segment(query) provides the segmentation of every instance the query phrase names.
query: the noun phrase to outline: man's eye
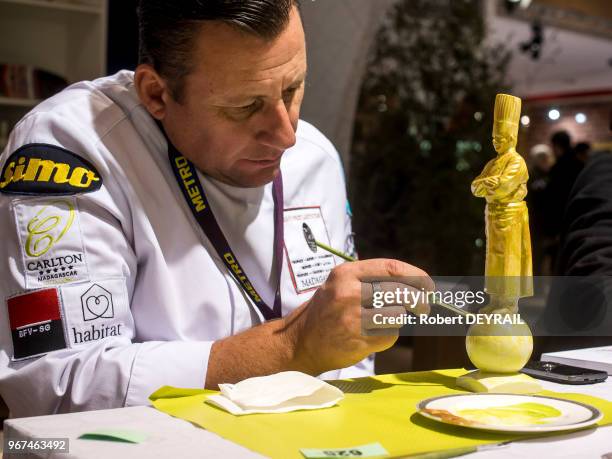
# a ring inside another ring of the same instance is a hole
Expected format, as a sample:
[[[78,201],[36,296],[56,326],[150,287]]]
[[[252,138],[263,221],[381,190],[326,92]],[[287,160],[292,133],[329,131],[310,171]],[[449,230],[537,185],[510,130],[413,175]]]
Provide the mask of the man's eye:
[[[283,95],[283,99],[286,101],[291,99],[295,94],[298,89],[298,87],[292,87],[294,88],[289,88],[284,91]]]
[[[249,104],[244,106],[238,107],[237,108],[242,111],[248,111],[252,110],[256,108],[258,104],[258,102],[257,100]]]
[[[263,101],[256,100],[251,103],[247,105],[228,108],[225,111],[226,116],[228,116],[232,119],[237,120],[244,120],[248,118],[252,115],[256,113],[261,107]]]

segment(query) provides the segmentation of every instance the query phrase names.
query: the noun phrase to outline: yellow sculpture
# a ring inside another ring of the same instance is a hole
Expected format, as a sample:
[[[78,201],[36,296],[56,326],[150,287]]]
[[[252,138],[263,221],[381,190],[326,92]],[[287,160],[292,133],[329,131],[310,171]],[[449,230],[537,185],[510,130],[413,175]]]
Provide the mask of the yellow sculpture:
[[[521,297],[531,296],[533,292],[531,245],[529,229],[527,205],[524,201],[527,191],[528,170],[525,161],[516,151],[521,105],[521,99],[510,95],[498,94],[495,103],[493,133],[493,144],[498,156],[487,163],[483,171],[472,183],[471,190],[475,196],[485,198],[487,203],[485,212],[487,245],[486,249],[485,288],[491,299],[489,305],[482,309],[480,313],[510,316],[518,313],[518,302]],[[466,338],[466,349],[471,360],[478,370],[459,377],[456,383],[461,387],[476,392],[497,392],[534,393],[541,390],[540,385],[527,375],[517,373],[527,362],[533,350],[533,339],[528,324],[521,322],[508,325],[471,325]]]
[[[498,154],[496,158],[488,162],[482,172],[472,183],[471,189],[474,196],[486,198],[487,203],[485,212],[487,245],[485,270],[486,282],[485,288],[491,297],[491,304],[482,312],[489,312],[501,309],[507,309],[511,312],[516,312],[519,298],[533,295],[531,243],[530,238],[527,206],[524,201],[527,191],[528,170],[525,161],[516,149],[522,100],[511,95],[497,94],[495,104],[493,134],[493,145]]]

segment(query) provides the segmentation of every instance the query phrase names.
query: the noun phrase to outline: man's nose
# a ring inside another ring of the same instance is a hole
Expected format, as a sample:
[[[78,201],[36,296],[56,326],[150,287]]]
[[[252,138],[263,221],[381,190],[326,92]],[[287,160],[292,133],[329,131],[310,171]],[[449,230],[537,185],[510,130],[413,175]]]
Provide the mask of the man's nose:
[[[296,141],[295,131],[289,114],[286,105],[281,99],[278,103],[268,107],[263,114],[262,121],[256,136],[256,140],[260,143],[269,147],[280,150],[285,150],[295,145]]]

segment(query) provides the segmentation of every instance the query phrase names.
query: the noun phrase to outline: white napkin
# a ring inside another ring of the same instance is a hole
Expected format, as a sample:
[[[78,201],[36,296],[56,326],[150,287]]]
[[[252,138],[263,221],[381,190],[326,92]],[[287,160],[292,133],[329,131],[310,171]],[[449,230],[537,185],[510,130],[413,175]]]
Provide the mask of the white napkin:
[[[343,391],[323,381],[309,375],[295,371],[286,371],[267,376],[250,378],[235,384],[219,384],[221,394],[210,395],[206,400],[234,415],[240,415],[256,413],[281,413],[299,410],[317,409],[331,407],[344,397]]]

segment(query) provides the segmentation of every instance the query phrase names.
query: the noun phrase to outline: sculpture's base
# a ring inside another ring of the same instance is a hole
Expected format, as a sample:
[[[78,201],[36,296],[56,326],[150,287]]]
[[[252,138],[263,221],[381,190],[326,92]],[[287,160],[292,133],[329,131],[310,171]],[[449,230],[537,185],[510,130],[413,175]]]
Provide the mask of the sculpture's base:
[[[533,378],[525,374],[519,373],[508,374],[494,373],[488,373],[477,370],[458,377],[456,381],[458,386],[472,392],[499,393],[526,394],[532,394],[542,391],[540,384]]]

